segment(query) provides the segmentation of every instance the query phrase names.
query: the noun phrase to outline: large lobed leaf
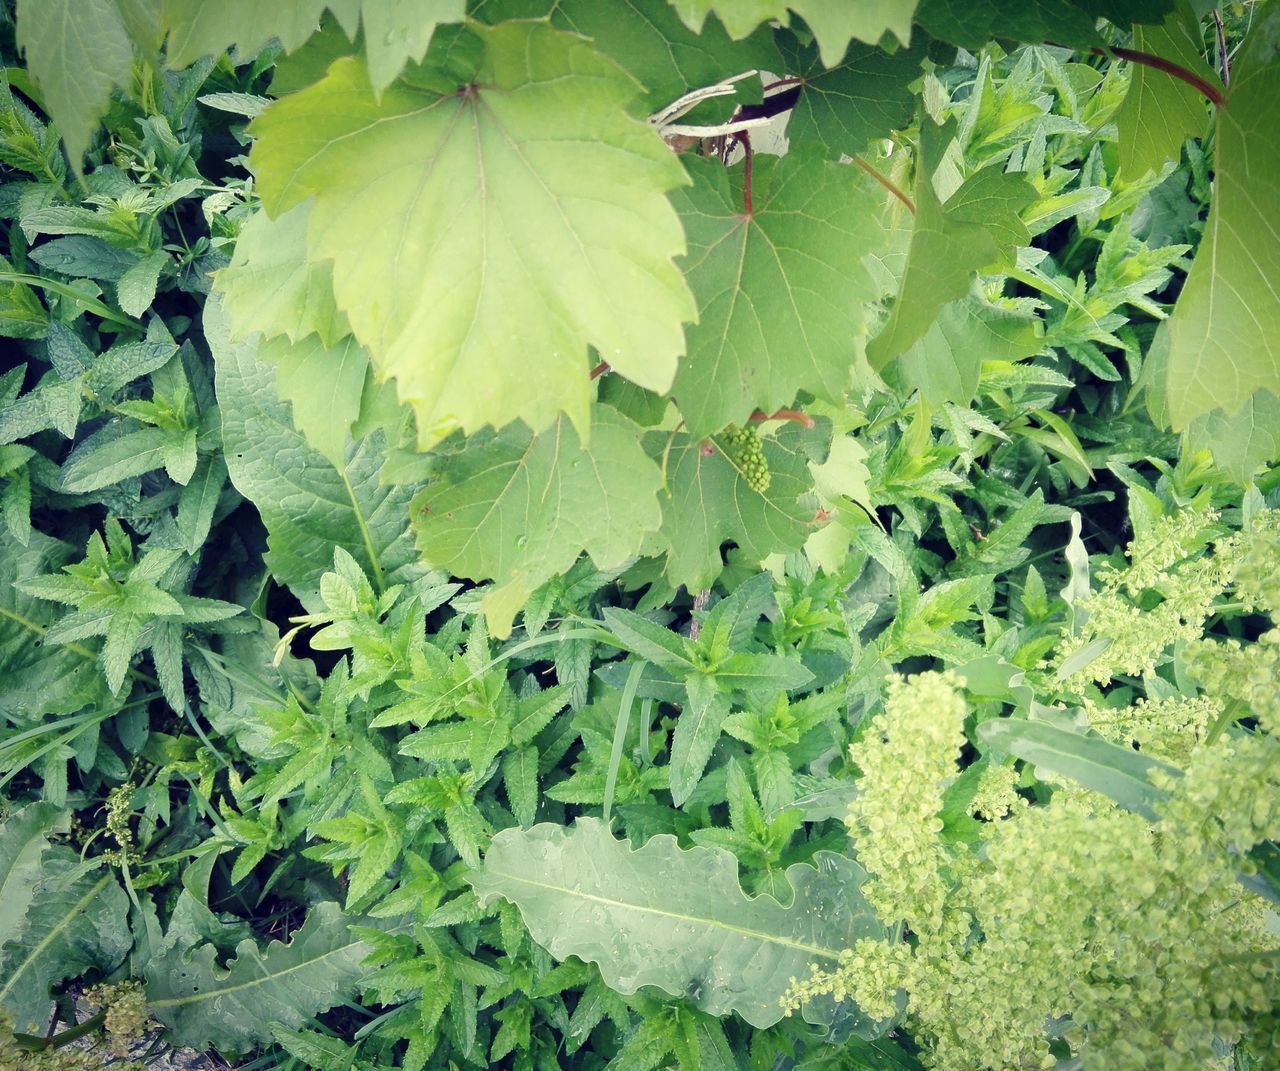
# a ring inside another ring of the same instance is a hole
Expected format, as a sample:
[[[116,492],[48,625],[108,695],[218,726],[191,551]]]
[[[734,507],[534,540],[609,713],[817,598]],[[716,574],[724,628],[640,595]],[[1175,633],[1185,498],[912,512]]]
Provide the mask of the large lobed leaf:
[[[665,392],[684,346],[682,323],[694,317],[693,302],[673,261],[685,245],[678,220],[664,193],[684,180],[680,165],[651,127],[626,113],[639,85],[585,40],[530,21],[461,31],[433,50],[412,81],[400,81],[376,99],[364,62],[354,57],[337,60],[322,81],[271,106],[253,125],[259,139],[250,155],[267,211],[275,217],[312,196],[308,237],[309,257],[332,262],[336,300],[383,377],[394,376],[401,399],[414,405],[424,442],[458,427],[468,431],[521,419],[539,431],[564,411],[585,434],[590,399],[588,345],[634,383]]]
[[[413,502],[412,513],[420,547],[426,559],[458,576],[497,581],[481,603],[493,635],[506,637],[515,615],[536,587],[570,568],[584,549],[601,570],[617,567],[638,553],[644,536],[658,528],[661,518],[657,497],[662,482],[659,469],[642,449],[637,426],[609,406],[598,405],[593,411],[591,440],[585,446],[565,417],[537,435],[518,422],[497,432],[476,434],[459,452],[445,460],[437,476]]]
[[[1280,8],[1272,7],[1258,16],[1239,57],[1224,106],[1218,109],[1214,196],[1204,236],[1170,322],[1168,364],[1169,414],[1175,427],[1181,429],[1197,416],[1219,407],[1234,415],[1260,387],[1280,395],[1280,178],[1280,129],[1275,106],[1280,94]]]
[[[683,266],[698,303],[698,323],[687,330],[689,354],[677,372],[673,388],[690,434],[700,437],[747,418],[756,407],[770,411],[791,404],[801,389],[835,402],[848,386],[858,337],[864,331],[861,309],[877,290],[861,259],[883,243],[884,233],[866,177],[853,168],[797,151],[781,158],[757,156],[753,163],[751,213],[744,212],[743,168],[731,173],[714,161],[688,160],[695,186],[674,196],[691,245]]]
[[[658,835],[636,850],[614,836],[603,821],[580,817],[572,828],[549,823],[497,833],[480,869],[467,876],[483,903],[499,895],[516,903],[534,939],[559,959],[572,955],[598,964],[608,985],[628,995],[647,985],[690,1000],[709,1014],[736,1012],[756,1027],[770,1027],[782,1017],[781,999],[794,978],[807,977],[811,963],[830,964],[859,937],[886,938],[887,932],[860,894],[864,872],[853,859],[820,852],[816,867],[796,863],[785,872],[795,897],[787,906],[767,895],[749,898],[738,884],[736,857],[720,848],[681,849],[675,836]]]

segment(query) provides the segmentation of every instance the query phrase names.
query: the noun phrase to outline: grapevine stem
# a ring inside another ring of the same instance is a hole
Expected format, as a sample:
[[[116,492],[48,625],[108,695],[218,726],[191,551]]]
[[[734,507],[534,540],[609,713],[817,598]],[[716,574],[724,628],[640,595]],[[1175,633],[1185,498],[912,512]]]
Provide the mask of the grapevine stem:
[[[908,194],[875,168],[860,157],[854,156],[853,162],[900,201],[904,204],[911,214],[915,215],[917,210],[914,201]]]
[[[591,370],[589,377],[591,380],[595,380],[610,370],[610,365],[606,362],[601,362]]]
[[[1160,70],[1178,79],[1191,86],[1212,102],[1217,107],[1222,107],[1225,102],[1225,96],[1221,90],[1191,71],[1167,59],[1137,50],[1121,47],[1106,48],[1095,46],[1090,51],[1098,55],[1111,55],[1127,61]]]
[[[743,185],[743,193],[744,215],[748,218],[753,218],[752,186],[753,164],[753,153],[749,135],[745,130],[737,134],[737,140],[742,144],[745,153],[744,162]]]
[[[806,428],[813,428],[816,424],[811,417],[802,411],[793,409],[780,409],[772,414],[767,414],[760,410],[753,412],[749,418],[749,422],[758,423],[774,420],[780,420],[793,421],[799,423]]]

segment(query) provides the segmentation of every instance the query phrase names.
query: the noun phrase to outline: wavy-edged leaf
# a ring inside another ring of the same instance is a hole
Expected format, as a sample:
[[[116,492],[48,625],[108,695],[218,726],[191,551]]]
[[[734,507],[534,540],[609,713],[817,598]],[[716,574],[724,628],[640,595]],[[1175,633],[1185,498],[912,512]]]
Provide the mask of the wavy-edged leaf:
[[[744,212],[743,167],[731,171],[711,160],[689,159],[694,186],[672,196],[684,222],[690,248],[683,265],[698,303],[698,323],[687,330],[689,354],[677,371],[673,388],[690,433],[701,436],[746,419],[756,407],[771,411],[791,404],[801,389],[835,401],[849,385],[857,338],[864,331],[861,310],[877,289],[861,258],[882,244],[884,234],[867,178],[852,167],[824,160],[815,153],[796,151],[784,157],[756,156],[753,166],[751,212]]]
[[[216,946],[207,942],[189,950],[176,945],[162,948],[146,964],[146,994],[149,1012],[164,1024],[176,1043],[201,1049],[216,1048],[224,1054],[238,1054],[271,1041],[273,1023],[297,1030],[311,1018],[350,997],[369,969],[363,965],[371,947],[353,934],[353,922],[333,902],[318,903],[288,943],[273,940],[263,950],[252,940],[241,941],[227,966],[218,966]]]
[[[563,411],[585,433],[589,410],[588,345],[626,377],[650,389],[667,390],[684,347],[682,322],[694,318],[693,301],[672,259],[684,250],[679,222],[664,193],[685,180],[678,162],[653,129],[625,111],[639,90],[633,79],[583,40],[534,21],[471,29],[482,45],[478,69],[462,83],[429,63],[415,83],[399,82],[376,101],[362,60],[336,60],[322,81],[271,106],[253,125],[259,139],[251,155],[266,209],[274,216],[313,196],[307,245],[312,259],[332,260],[336,300],[383,377],[394,376],[401,399],[414,406],[424,442],[458,426],[468,431],[521,419],[541,431]]]
[[[293,425],[314,449],[338,468],[345,464],[345,448],[359,413],[369,373],[368,354],[350,335],[329,346],[314,334],[296,342],[290,342],[284,335],[262,340],[258,353],[259,359],[275,364],[277,389],[280,399],[289,404]]]
[[[792,12],[802,17],[819,45],[823,62],[829,66],[838,64],[852,38],[874,45],[890,32],[905,44],[910,38],[912,17],[918,0],[859,0],[855,3],[844,0],[671,0],[672,5],[691,29],[700,30],[708,14],[714,11],[733,37],[739,38],[751,33],[761,22],[776,21],[786,26]]]
[[[462,449],[445,460],[436,476],[413,502],[412,510],[419,546],[427,560],[455,575],[497,582],[480,603],[496,636],[508,635],[515,615],[535,589],[555,575],[567,571],[584,549],[602,571],[619,566],[638,552],[645,535],[656,530],[662,520],[657,498],[661,483],[660,471],[640,446],[637,426],[609,406],[594,407],[590,443],[584,446],[567,418],[535,436],[523,423],[473,436]]]
[[[1170,9],[1173,0],[920,0],[915,21],[933,36],[974,51],[997,39],[1031,43],[1052,41],[1076,48],[1086,48],[1103,44],[1103,40],[1096,27],[1097,18],[1104,17],[1123,27],[1135,22],[1159,22]]]
[[[867,347],[868,359],[877,370],[924,335],[945,303],[967,295],[975,272],[993,265],[1017,245],[1027,244],[1030,235],[1018,214],[1038,198],[1035,190],[1023,176],[1003,172],[997,164],[975,172],[946,197],[940,196],[934,185],[935,174],[955,133],[954,119],[940,127],[927,119],[921,127],[921,149],[915,186],[916,215],[900,289],[885,325]]]
[[[40,880],[42,858],[50,846],[47,835],[66,825],[64,809],[47,802],[38,802],[19,809],[0,822],[0,947],[20,933]]]
[[[817,868],[797,863],[786,870],[786,879],[796,895],[787,906],[767,895],[749,898],[738,884],[736,858],[724,849],[700,847],[682,851],[675,836],[658,835],[636,850],[613,836],[605,822],[581,817],[572,828],[543,823],[527,830],[507,829],[496,834],[479,870],[467,876],[483,903],[499,895],[516,903],[533,937],[559,959],[572,955],[597,964],[610,987],[628,995],[647,985],[688,999],[715,1016],[736,1012],[756,1027],[770,1027],[782,1017],[781,998],[794,978],[807,976],[810,963],[830,964],[859,937],[887,938],[887,932],[860,894],[864,873],[854,860],[826,852],[816,855]]]
[[[78,853],[62,845],[43,854],[40,879],[20,933],[0,949],[0,1005],[13,1014],[17,1031],[44,1034],[53,1008],[50,986],[93,970],[110,971],[121,962],[133,944],[128,925],[128,898],[110,870],[82,866]]]
[[[357,561],[378,590],[409,581],[425,571],[414,547],[407,513],[413,489],[381,484],[384,454],[380,432],[348,445],[340,469],[309,446],[291,422],[289,407],[276,397],[276,370],[257,355],[255,342],[230,342],[228,317],[215,300],[208,302],[204,316],[205,335],[215,359],[216,387],[223,424],[223,443],[228,470],[235,488],[258,507],[268,531],[267,565],[278,580],[290,587],[309,610],[320,610],[319,583],[333,559],[333,546],[343,546]]]
[[[1259,387],[1280,395],[1280,219],[1280,135],[1274,105],[1280,94],[1280,8],[1272,7],[1258,16],[1243,45],[1224,106],[1217,110],[1214,196],[1204,236],[1169,324],[1168,411],[1175,428],[1182,429],[1195,417],[1218,407],[1234,415]]]

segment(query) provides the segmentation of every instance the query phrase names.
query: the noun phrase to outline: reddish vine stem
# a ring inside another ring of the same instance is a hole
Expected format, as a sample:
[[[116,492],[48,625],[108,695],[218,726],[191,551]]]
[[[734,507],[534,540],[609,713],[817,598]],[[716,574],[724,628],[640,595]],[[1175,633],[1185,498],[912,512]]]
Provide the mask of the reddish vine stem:
[[[592,369],[589,376],[590,380],[595,380],[610,370],[610,365],[606,362],[601,362]]]
[[[802,411],[793,409],[780,409],[772,414],[767,414],[760,410],[755,410],[747,420],[753,423],[760,423],[773,420],[793,421],[799,423],[806,428],[813,428],[815,424],[814,420],[807,414]]]
[[[915,215],[917,210],[913,199],[903,190],[876,169],[859,157],[854,156],[852,161],[884,188],[904,204],[911,214]]]
[[[764,85],[761,92],[766,93],[777,88],[790,85],[802,85],[805,80],[801,77],[791,76],[793,77],[785,77]]]
[[[1222,107],[1226,100],[1222,91],[1193,72],[1169,60],[1137,50],[1121,47],[1106,48],[1095,46],[1090,51],[1097,55],[1111,55],[1138,64],[1162,71],[1193,87],[1217,107]]]

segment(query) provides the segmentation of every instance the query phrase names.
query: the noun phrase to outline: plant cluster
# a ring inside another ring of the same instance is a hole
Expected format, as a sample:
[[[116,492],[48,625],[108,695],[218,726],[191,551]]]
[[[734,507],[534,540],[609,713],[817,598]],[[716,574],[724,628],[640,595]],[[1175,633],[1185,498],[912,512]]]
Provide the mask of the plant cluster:
[[[1270,0],[1215,7],[1176,0],[895,0],[877,5],[735,0],[289,0],[16,0],[0,17],[0,1069],[144,1067],[166,1046],[190,1045],[256,1071],[970,1069],[1263,1071],[1280,1047],[1280,351],[1280,179],[1280,9]]]

